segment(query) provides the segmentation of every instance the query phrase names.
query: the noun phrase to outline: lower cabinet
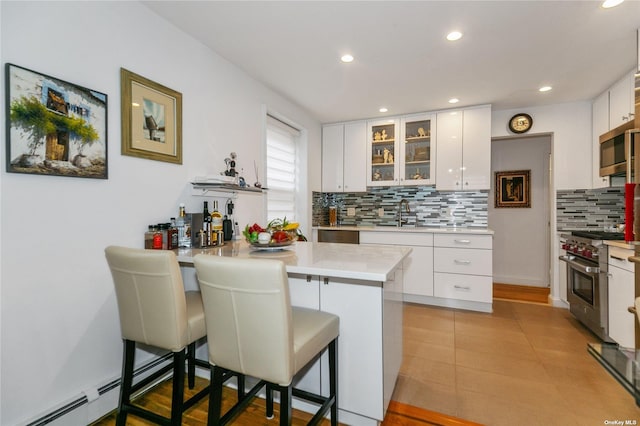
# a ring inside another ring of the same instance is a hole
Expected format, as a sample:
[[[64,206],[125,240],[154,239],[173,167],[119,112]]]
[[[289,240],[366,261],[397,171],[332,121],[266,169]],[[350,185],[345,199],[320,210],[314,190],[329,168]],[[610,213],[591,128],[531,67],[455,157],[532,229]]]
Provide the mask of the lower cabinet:
[[[493,237],[489,234],[431,233],[422,231],[412,232],[404,230],[400,232],[376,231],[360,231],[360,244],[401,245],[411,247],[412,251],[403,264],[404,280],[404,301],[488,312],[492,312],[493,288],[492,265],[492,247]]]
[[[404,232],[400,234],[398,233],[368,231],[366,232],[360,232],[360,244],[398,245],[411,247],[412,252],[405,260],[403,264],[404,282],[403,292],[405,295],[434,296],[433,277],[433,234],[429,233],[412,233]]]
[[[609,336],[622,347],[631,348],[635,348],[635,322],[637,321],[635,315],[629,312],[628,308],[634,305],[635,297],[634,264],[628,260],[628,257],[633,255],[633,250],[627,250],[616,247],[609,247],[609,262],[608,293]]]
[[[435,234],[434,239],[434,297],[464,302],[461,307],[485,311],[492,311],[492,290],[493,286],[492,269],[492,235],[460,234]],[[463,305],[468,301],[469,305]]]
[[[402,270],[398,269],[389,281],[379,284],[355,280],[330,278],[293,274],[289,274],[291,305],[318,309],[340,316],[340,336],[338,341],[339,407],[341,411],[341,420],[358,425],[362,419],[348,419],[351,415],[362,416],[381,421],[384,417],[402,361]],[[328,395],[329,384],[328,375],[328,357],[325,353],[321,358],[296,379],[295,385],[301,389]]]

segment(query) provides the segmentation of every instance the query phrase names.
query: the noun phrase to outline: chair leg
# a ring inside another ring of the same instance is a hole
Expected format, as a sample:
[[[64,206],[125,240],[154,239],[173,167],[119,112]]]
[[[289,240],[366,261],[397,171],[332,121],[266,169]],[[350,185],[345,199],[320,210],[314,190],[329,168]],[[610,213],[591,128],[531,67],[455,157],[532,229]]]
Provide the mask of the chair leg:
[[[188,385],[189,389],[193,389],[195,386],[195,356],[196,346],[194,341],[193,343],[189,344],[187,348],[187,355],[188,381]]]
[[[330,384],[330,397],[333,396],[334,400],[331,410],[331,426],[338,426],[338,358],[337,337],[329,345],[329,362]]]
[[[173,384],[172,397],[171,420],[171,426],[180,426],[182,421],[182,417],[184,397],[185,354],[186,350],[182,348],[182,350],[173,354]]]
[[[270,383],[266,383],[266,417],[269,419],[273,419],[274,415],[273,394],[273,387]]]
[[[125,406],[130,403],[131,391],[133,380],[133,375],[135,356],[135,341],[125,340],[123,342],[123,354],[122,375],[120,393],[118,411],[116,421],[116,426],[125,426],[126,422],[127,414]]]
[[[279,386],[280,394],[280,426],[291,426],[292,422],[292,386],[291,384],[288,386]]]
[[[244,374],[237,373],[237,390],[238,400],[241,400],[245,395],[245,378]]]
[[[224,370],[217,366],[211,366],[210,381],[209,405],[208,418],[208,426],[216,426],[220,425],[221,416],[222,394],[223,380]]]

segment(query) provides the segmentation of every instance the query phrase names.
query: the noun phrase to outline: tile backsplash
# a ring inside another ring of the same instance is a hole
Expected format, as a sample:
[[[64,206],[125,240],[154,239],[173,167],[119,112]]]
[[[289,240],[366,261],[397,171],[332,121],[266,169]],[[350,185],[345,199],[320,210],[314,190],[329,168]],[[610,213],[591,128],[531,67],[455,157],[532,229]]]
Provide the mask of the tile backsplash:
[[[557,191],[556,196],[557,230],[603,230],[607,227],[624,222],[625,209],[624,190],[623,186],[608,188],[588,190],[569,190]]]
[[[403,219],[407,220],[407,225],[433,227],[487,228],[488,219],[487,209],[489,191],[471,191],[461,192],[437,191],[432,185],[423,187],[373,187],[366,192],[348,193],[331,193],[313,192],[313,226],[328,225],[328,207],[334,205],[338,207],[338,224],[345,226],[395,226],[397,222],[400,199],[406,199],[410,207],[410,213],[403,212]],[[602,230],[606,227],[624,222],[624,187],[613,187],[600,189],[561,190],[556,192],[557,230],[597,229]],[[356,215],[351,216],[347,214],[351,208]]]
[[[313,192],[313,226],[328,225],[328,207],[334,205],[338,207],[338,221],[340,225],[347,226],[369,225],[384,226],[395,226],[397,223],[399,203],[403,198],[409,202],[410,213],[403,212],[403,219],[407,219],[407,225],[435,227],[444,227],[487,228],[487,213],[488,191],[442,192],[436,190],[431,186],[423,187],[381,187],[369,188],[368,192],[348,193],[331,193]],[[349,209],[354,209],[355,215],[349,217],[347,213]]]

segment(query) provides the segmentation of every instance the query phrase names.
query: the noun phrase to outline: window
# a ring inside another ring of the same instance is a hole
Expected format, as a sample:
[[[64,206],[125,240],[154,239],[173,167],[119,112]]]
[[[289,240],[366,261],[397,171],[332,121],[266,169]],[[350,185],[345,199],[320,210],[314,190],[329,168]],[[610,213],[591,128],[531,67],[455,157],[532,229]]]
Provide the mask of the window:
[[[296,180],[297,158],[297,143],[300,135],[300,131],[272,116],[268,115],[267,120],[266,155],[266,172],[267,202],[267,221],[286,217],[288,221],[296,221],[296,196],[297,184]]]

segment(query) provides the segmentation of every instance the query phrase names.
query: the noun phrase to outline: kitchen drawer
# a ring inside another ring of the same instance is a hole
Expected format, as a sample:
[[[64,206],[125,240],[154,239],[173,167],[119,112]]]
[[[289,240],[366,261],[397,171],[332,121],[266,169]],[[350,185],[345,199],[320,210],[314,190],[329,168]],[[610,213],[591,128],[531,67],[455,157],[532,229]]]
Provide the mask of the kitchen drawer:
[[[492,303],[492,277],[441,273],[434,273],[434,296],[442,298],[463,300],[487,303]]]
[[[634,273],[634,263],[629,261],[627,257],[634,256],[634,252],[633,250],[610,246],[609,251],[608,264]]]
[[[398,232],[390,232],[360,231],[360,244],[381,244],[394,245],[417,246],[433,246],[433,234],[430,233],[418,232],[413,233],[404,231]]]
[[[492,249],[492,243],[493,239],[492,235],[459,234],[451,235],[453,234],[434,234],[434,246],[439,247],[454,247],[478,249]]]
[[[444,272],[458,274],[464,274],[492,276],[492,250],[486,250],[463,249],[451,248],[446,248],[436,247],[434,250],[434,271],[439,272]]]

